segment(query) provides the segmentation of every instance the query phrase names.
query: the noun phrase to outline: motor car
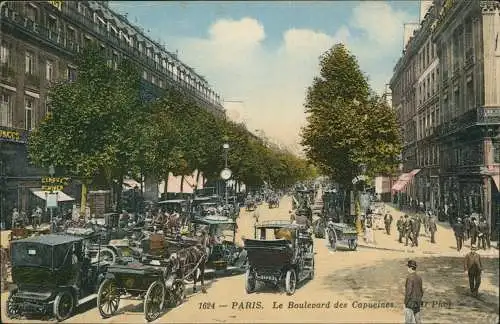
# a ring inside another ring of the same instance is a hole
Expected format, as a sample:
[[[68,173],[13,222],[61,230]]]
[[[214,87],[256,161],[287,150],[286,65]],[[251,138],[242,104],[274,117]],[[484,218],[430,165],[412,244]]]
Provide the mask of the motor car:
[[[237,226],[236,222],[231,218],[222,216],[212,215],[202,218],[196,218],[192,220],[192,226],[194,235],[199,236],[201,231],[205,231],[209,237],[208,258],[205,273],[212,273],[217,271],[232,272],[244,271],[246,269],[247,259],[246,252],[241,246],[237,245],[235,241]]]
[[[11,287],[6,303],[7,316],[12,319],[31,315],[53,316],[59,321],[67,319],[74,313],[78,306],[97,297],[96,291],[109,264],[100,260],[100,258],[92,259],[87,251],[87,240],[83,237],[65,234],[48,234],[18,240],[11,242],[11,269],[13,285]]]
[[[330,246],[335,252],[339,248],[345,248],[353,251],[357,249],[358,235],[356,230],[353,226],[344,223],[340,223],[328,222],[326,229],[326,234]]]
[[[284,288],[288,295],[293,295],[299,283],[307,279],[313,279],[314,275],[314,257],[313,240],[311,230],[304,226],[293,224],[287,221],[267,221],[255,224],[255,239],[244,239],[244,247],[247,252],[249,264],[245,278],[245,289],[247,293],[252,293],[256,291],[258,282],[269,283],[280,289]]]

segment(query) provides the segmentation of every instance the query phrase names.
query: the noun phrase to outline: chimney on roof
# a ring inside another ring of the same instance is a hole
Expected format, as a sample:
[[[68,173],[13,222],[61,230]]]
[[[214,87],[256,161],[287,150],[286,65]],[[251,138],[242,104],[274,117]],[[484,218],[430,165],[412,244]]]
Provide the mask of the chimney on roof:
[[[420,23],[424,20],[425,16],[429,10],[433,3],[433,1],[431,0],[420,0]]]
[[[415,32],[419,27],[420,26],[419,23],[405,23],[404,26],[404,34],[403,45],[403,49],[405,49],[409,41],[413,36]]]

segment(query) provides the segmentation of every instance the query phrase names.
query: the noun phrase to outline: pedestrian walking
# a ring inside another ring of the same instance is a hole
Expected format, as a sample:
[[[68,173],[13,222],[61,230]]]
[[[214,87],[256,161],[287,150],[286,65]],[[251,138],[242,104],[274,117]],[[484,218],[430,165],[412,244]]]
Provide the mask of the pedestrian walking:
[[[481,282],[481,278],[482,266],[480,255],[476,252],[477,248],[475,245],[471,245],[471,251],[465,256],[464,263],[464,273],[468,274],[470,290],[472,295],[476,297],[478,296],[478,290],[480,286]]]
[[[463,244],[464,226],[460,218],[458,218],[456,223],[454,224],[453,228],[456,240],[457,247],[457,251],[461,251]]]
[[[384,220],[386,232],[387,235],[390,235],[391,227],[393,219],[391,214],[390,213],[386,213],[384,217]]]
[[[478,225],[478,247],[483,249],[485,250],[490,248],[489,231],[489,227],[484,217],[481,217],[480,221]]]
[[[431,243],[436,243],[435,240],[435,234],[437,231],[437,226],[435,217],[431,216],[429,220],[429,224],[428,225],[431,239]]]
[[[470,220],[471,221],[470,226],[470,233],[471,245],[476,245],[477,241],[478,233],[478,225],[477,218],[475,217],[471,217]]]
[[[412,221],[412,226],[411,230],[413,239],[412,246],[417,246],[418,248],[418,239],[421,225],[420,220],[418,217],[414,217],[414,218]]]
[[[405,215],[405,246],[408,246],[408,241],[411,241],[413,246],[413,240],[414,238],[412,234],[413,222],[413,220],[407,215]]]
[[[396,225],[399,235],[398,242],[401,243],[404,236],[404,229],[405,225],[404,220],[401,215],[396,223]]]
[[[466,215],[464,218],[464,240],[468,240],[470,238],[471,224],[471,220],[469,215]]]
[[[423,291],[422,279],[416,272],[417,265],[415,260],[411,260],[407,262],[408,271],[408,275],[406,279],[405,288],[404,308],[405,320],[406,324],[412,323],[419,324],[421,323],[421,307],[422,303]]]

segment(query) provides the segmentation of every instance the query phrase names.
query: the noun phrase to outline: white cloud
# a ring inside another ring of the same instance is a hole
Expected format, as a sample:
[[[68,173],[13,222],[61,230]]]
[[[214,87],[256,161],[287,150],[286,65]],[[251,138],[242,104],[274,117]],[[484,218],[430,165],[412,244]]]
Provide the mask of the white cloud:
[[[395,11],[386,3],[374,2],[361,2],[352,12],[351,23],[338,29],[334,35],[329,35],[323,32],[307,29],[290,29],[284,32],[280,48],[269,50],[262,43],[266,36],[264,26],[258,21],[249,17],[238,20],[222,19],[217,21],[210,27],[207,38],[201,39],[195,38],[170,40],[180,51],[180,59],[194,67],[214,83],[225,99],[231,101],[240,100],[244,103],[226,103],[226,107],[232,117],[246,122],[250,130],[262,129],[269,135],[291,146],[299,141],[299,131],[304,122],[303,104],[307,87],[317,73],[319,56],[337,42],[344,42],[358,58],[362,69],[370,75],[370,80],[375,90],[380,90],[391,77],[393,62],[388,62],[388,58],[401,51],[403,23],[410,19],[407,13]],[[386,71],[380,72],[381,63],[386,65]],[[361,36],[354,36],[354,31],[361,32]]]

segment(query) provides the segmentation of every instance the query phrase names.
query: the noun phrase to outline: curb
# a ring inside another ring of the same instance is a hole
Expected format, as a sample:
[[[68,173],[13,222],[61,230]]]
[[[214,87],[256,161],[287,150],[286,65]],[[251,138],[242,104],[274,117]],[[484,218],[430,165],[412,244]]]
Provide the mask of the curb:
[[[398,249],[382,247],[377,246],[373,245],[359,244],[358,242],[358,247],[363,248],[380,250],[396,252],[408,252],[413,253],[416,251],[412,250],[407,251],[403,249]]]
[[[452,251],[447,252],[431,251],[408,250],[400,249],[396,249],[376,246],[372,245],[360,244],[358,242],[358,248],[374,249],[376,250],[407,253],[412,253],[428,255],[437,256],[463,257],[465,257],[465,255],[459,254],[457,256],[457,253]],[[496,255],[489,253],[487,254],[481,254],[482,259],[483,258],[499,258],[498,252]]]

